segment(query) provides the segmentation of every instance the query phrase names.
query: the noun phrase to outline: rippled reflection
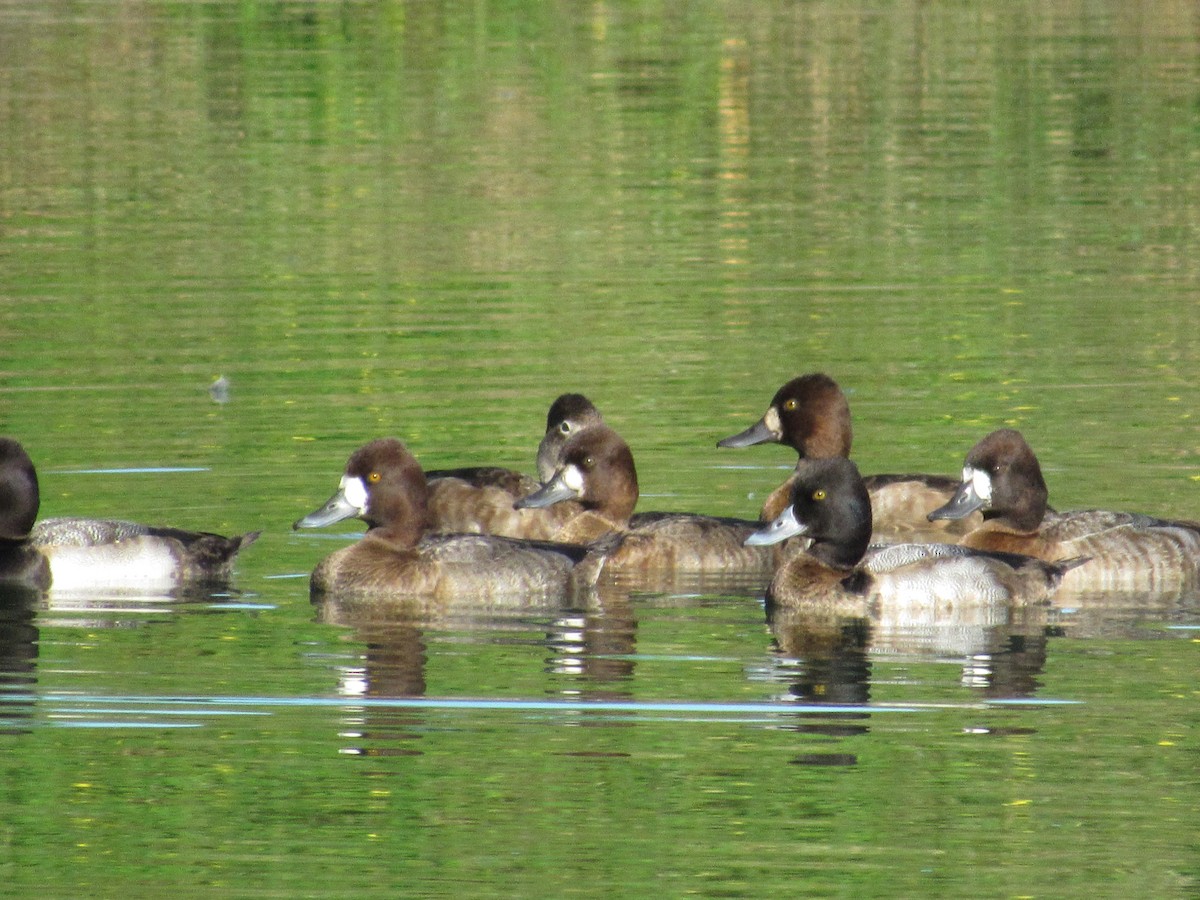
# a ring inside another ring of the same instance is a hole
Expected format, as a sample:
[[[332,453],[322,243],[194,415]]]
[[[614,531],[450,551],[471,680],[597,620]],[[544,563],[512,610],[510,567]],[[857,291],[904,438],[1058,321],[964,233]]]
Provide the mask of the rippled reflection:
[[[19,585],[0,583],[0,734],[19,734],[26,730],[33,713],[36,691],[39,629],[35,623],[36,610],[41,599],[41,592]]]

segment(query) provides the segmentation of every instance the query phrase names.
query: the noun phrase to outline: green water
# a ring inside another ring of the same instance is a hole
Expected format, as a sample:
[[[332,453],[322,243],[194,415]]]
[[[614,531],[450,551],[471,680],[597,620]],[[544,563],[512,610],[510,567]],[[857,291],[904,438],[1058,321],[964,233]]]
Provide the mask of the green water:
[[[1128,608],[1070,608],[874,633],[769,632],[756,591],[615,595],[593,610],[540,609],[412,622],[313,610],[304,577],[350,533],[294,535],[288,525],[328,496],[351,449],[373,436],[400,436],[428,468],[486,462],[530,470],[548,403],[563,390],[586,392],[633,446],[645,507],[752,516],[793,459],[782,447],[718,452],[714,442],[756,420],[783,380],[825,369],[849,392],[862,470],[957,472],[970,444],[998,425],[1019,426],[1039,453],[1056,507],[1100,506],[1200,518],[1200,328],[1200,22],[1191,3],[139,3],[7,3],[0,20],[0,432],[20,438],[39,466],[43,515],[101,514],[224,532],[265,531],[240,561],[233,594],[189,601],[11,604],[0,611],[0,893],[19,896],[962,896],[1193,896],[1200,887],[1197,757],[1200,598]],[[230,402],[215,403],[206,389],[219,374],[231,380]]]

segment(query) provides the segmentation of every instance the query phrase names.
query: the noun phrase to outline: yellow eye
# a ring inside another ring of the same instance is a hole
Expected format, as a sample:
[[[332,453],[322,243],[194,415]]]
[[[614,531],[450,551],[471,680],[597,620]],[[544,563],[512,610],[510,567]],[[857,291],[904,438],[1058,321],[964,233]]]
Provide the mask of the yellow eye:
[[[377,471],[372,471],[368,476],[368,481],[373,484],[378,483],[381,479],[381,473]]]
[[[819,501],[823,501],[827,495],[825,489],[817,489],[812,496],[814,500]]]
[[[785,411],[794,411],[797,407],[797,401],[793,398],[785,401],[784,406]]]

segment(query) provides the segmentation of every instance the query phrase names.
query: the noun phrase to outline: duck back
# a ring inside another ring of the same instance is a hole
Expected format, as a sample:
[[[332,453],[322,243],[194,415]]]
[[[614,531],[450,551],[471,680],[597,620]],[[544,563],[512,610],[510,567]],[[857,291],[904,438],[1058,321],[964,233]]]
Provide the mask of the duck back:
[[[385,600],[419,596],[444,601],[472,597],[482,605],[519,601],[524,604],[532,596],[564,592],[570,588],[573,566],[584,557],[583,548],[511,540],[491,535],[427,535],[411,548],[398,547],[383,536],[369,532],[357,543],[327,556],[315,569],[310,582],[313,595],[364,596]]]
[[[258,538],[259,531],[231,537],[166,527],[149,526],[125,521],[64,517],[44,520],[35,525],[30,541],[48,560],[55,591],[111,590],[170,591],[183,584],[220,583],[228,579],[238,553]]]
[[[589,565],[607,574],[628,576],[668,571],[686,576],[701,573],[736,573],[769,577],[774,565],[775,553],[772,547],[745,546],[746,539],[758,528],[758,524],[736,519],[679,513],[643,513],[634,517],[627,528],[615,531],[590,545]]]
[[[569,517],[569,511],[564,509],[514,509],[514,501],[537,489],[538,484],[532,479],[509,472],[512,477],[493,483],[474,482],[457,477],[442,477],[429,480],[428,510],[430,530],[437,533],[486,534],[536,540],[552,540]]]
[[[1036,532],[1030,533],[1016,531],[991,521],[962,539],[965,546],[1024,554],[1051,561],[1083,556],[1091,558],[1089,565],[1069,572],[1064,580],[1064,592],[1156,593],[1178,594],[1196,590],[1200,585],[1200,530],[1187,523],[1165,521],[1142,515],[1102,510],[1085,510],[1062,513],[1048,512]]]

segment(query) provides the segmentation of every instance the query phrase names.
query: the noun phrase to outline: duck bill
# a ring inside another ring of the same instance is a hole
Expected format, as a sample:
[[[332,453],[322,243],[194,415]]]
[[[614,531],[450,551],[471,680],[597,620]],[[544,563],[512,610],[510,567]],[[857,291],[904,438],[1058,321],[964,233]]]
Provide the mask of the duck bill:
[[[740,433],[730,436],[718,441],[717,446],[721,448],[741,448],[769,442],[779,442],[782,437],[782,431],[770,427],[765,416],[760,421]]]
[[[929,513],[927,517],[930,522],[940,519],[958,520],[966,517],[975,511],[985,506],[986,501],[977,493],[973,482],[967,481],[961,483],[950,501],[941,507]]]
[[[326,526],[360,515],[361,509],[348,499],[344,488],[340,488],[324,505],[300,519],[293,524],[293,529],[314,528]]]
[[[795,518],[794,509],[790,506],[772,522],[764,528],[749,535],[743,543],[747,546],[759,546],[775,544],[794,536],[804,534],[807,530],[806,526]]]
[[[578,493],[567,485],[563,477],[564,473],[560,472],[535,492],[515,501],[514,507],[518,509],[548,507],[564,500],[578,499]]]

